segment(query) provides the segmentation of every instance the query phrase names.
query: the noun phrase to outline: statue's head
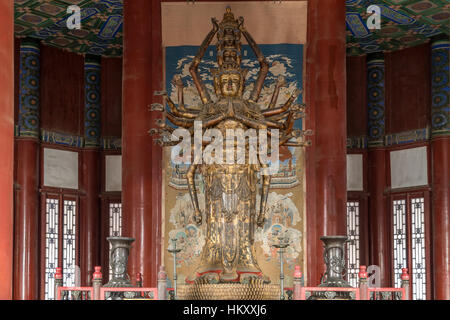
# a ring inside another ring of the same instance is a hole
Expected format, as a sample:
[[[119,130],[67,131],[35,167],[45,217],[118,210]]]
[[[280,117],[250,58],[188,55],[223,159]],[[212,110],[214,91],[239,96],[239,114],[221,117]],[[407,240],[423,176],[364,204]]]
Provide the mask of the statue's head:
[[[220,69],[212,70],[214,79],[214,86],[217,97],[241,97],[243,93],[245,78],[248,69],[232,68],[228,69]]]
[[[240,40],[241,36],[241,32],[239,28],[239,21],[235,19],[231,9],[228,7],[222,21],[219,26],[218,34],[217,53],[217,60],[219,68],[220,69],[212,70],[214,77],[214,84],[216,95],[224,97],[231,97],[242,96],[244,86],[245,76],[248,70],[241,69],[241,44]]]
[[[228,97],[232,96],[236,96],[238,95],[241,84],[241,75],[237,72],[230,72],[228,73],[222,73],[219,77],[220,95]]]

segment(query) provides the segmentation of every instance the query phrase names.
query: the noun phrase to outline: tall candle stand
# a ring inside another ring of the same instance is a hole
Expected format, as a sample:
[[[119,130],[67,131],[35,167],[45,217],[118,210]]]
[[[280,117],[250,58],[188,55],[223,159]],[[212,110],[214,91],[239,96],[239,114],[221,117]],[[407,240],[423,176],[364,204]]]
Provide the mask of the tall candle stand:
[[[280,300],[285,300],[284,291],[284,270],[283,252],[284,254],[286,248],[290,245],[288,237],[285,235],[283,235],[278,237],[279,242],[275,244],[271,245],[274,247],[279,249],[278,252],[279,252],[280,260],[280,289],[281,293],[280,294]]]
[[[174,290],[174,298],[176,301],[177,297],[177,271],[176,267],[177,263],[176,256],[181,250],[182,249],[178,249],[176,245],[177,240],[178,239],[175,238],[171,239],[172,243],[172,248],[168,248],[168,252],[172,253],[173,254],[174,264],[173,274]]]

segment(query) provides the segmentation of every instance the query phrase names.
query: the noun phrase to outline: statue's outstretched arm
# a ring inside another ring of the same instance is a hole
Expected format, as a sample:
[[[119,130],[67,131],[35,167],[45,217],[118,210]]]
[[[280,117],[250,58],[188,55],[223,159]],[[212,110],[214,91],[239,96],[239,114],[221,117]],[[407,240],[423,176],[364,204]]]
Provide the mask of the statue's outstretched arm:
[[[259,47],[254,40],[247,30],[243,26],[243,17],[239,17],[240,23],[239,27],[242,33],[255,54],[260,64],[260,70],[252,92],[250,96],[249,100],[253,102],[257,102],[263,86],[264,85],[264,81],[268,73],[269,68],[268,63]]]
[[[282,113],[280,113],[280,114],[268,117],[267,116],[267,120],[275,121],[279,121],[286,118],[290,113],[292,111],[286,111]]]
[[[199,113],[199,109],[193,109],[185,106],[184,101],[184,94],[183,89],[184,91],[184,85],[181,76],[178,74],[174,76],[172,81],[170,82],[175,85],[177,89],[178,99],[178,103],[177,108],[179,111],[191,113],[195,113],[195,114]]]
[[[197,193],[195,185],[195,173],[197,166],[196,164],[192,163],[188,169],[186,177],[187,177],[188,185],[189,192],[192,203],[194,210],[194,219],[197,225],[201,225],[202,221],[202,216],[201,212],[199,208]]]
[[[292,105],[292,104],[302,91],[298,90],[299,89],[295,90],[289,98],[284,105],[278,108],[270,109],[263,110],[262,113],[265,117],[268,117],[282,113],[290,109]]]
[[[216,116],[215,117],[203,120],[202,126],[204,127],[202,128],[207,128],[211,127],[215,125],[224,119],[225,119],[225,115],[221,114],[220,114]]]
[[[248,118],[244,116],[239,114],[235,114],[235,119],[237,119],[241,121],[247,126],[256,129],[264,129],[271,128],[284,129],[284,124],[273,121],[267,120],[257,120],[250,118]]]
[[[180,75],[176,75],[173,77],[172,84],[173,84],[177,87],[178,97],[178,109],[181,111],[187,111],[187,110],[184,105],[184,94],[183,92],[184,86]]]
[[[284,76],[279,76],[275,85],[275,88],[271,98],[271,100],[267,109],[271,109],[275,108],[276,103],[278,99],[279,93],[281,88],[286,86],[286,80]]]
[[[198,52],[190,66],[189,70],[193,79],[195,85],[202,101],[205,104],[211,101],[210,97],[203,82],[202,82],[198,73],[198,67],[200,63],[202,58],[204,55],[214,36],[217,32],[219,28],[218,21],[214,18],[212,18],[213,28],[208,34],[201,45]]]
[[[194,123],[194,119],[188,119],[176,117],[175,115],[167,111],[163,114],[165,114],[168,120],[174,124],[174,125],[183,127],[184,128],[188,128],[192,127]]]
[[[166,101],[168,105],[170,110],[175,116],[183,118],[191,119],[195,119],[198,115],[198,113],[194,112],[183,111],[179,110],[169,96],[166,96]]]

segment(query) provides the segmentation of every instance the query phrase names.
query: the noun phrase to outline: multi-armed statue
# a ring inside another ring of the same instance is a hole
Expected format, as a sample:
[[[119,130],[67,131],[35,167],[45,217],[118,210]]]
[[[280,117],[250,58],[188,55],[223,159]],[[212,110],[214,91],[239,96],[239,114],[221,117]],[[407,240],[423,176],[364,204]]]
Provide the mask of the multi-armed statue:
[[[217,129],[225,136],[228,130],[246,130],[251,129],[258,131],[267,130],[267,135],[272,136],[272,130],[279,132],[278,146],[269,145],[268,150],[282,146],[299,147],[309,145],[305,138],[311,132],[293,129],[295,120],[304,116],[304,104],[294,104],[301,90],[295,90],[284,104],[277,106],[280,89],[287,85],[284,77],[278,77],[270,103],[266,106],[260,106],[258,102],[269,68],[268,63],[260,49],[244,26],[244,18],[235,19],[228,7],[221,23],[212,18],[213,27],[203,42],[190,67],[190,72],[202,102],[202,106],[185,106],[183,96],[183,84],[180,76],[175,76],[173,82],[178,91],[178,105],[163,91],[168,107],[156,104],[152,105],[152,111],[163,111],[163,118],[157,121],[158,128],[152,129],[150,133],[161,135],[157,142],[164,146],[172,146],[176,144],[171,138],[174,128],[168,124],[167,119],[176,126],[188,129],[190,134],[194,139],[194,129],[201,123],[202,137],[206,129]],[[197,224],[201,224],[204,218],[207,225],[206,238],[198,268],[188,281],[199,283],[256,282],[269,282],[263,275],[255,259],[253,247],[255,228],[264,226],[266,205],[270,182],[270,174],[261,174],[260,206],[258,213],[256,208],[258,173],[270,164],[260,161],[249,163],[249,158],[253,157],[247,141],[245,145],[246,154],[244,163],[203,163],[194,155],[194,159],[187,172],[188,185]],[[243,99],[245,78],[248,70],[241,68],[241,35],[243,35],[255,54],[260,64],[260,70],[248,99]],[[216,99],[212,99],[198,72],[198,67],[207,49],[217,33],[217,57],[218,69],[212,70]],[[203,210],[199,206],[194,177],[197,170],[201,173],[204,182],[205,206]],[[211,143],[211,139],[201,138],[200,147],[204,151]],[[233,144],[233,153],[240,146]]]

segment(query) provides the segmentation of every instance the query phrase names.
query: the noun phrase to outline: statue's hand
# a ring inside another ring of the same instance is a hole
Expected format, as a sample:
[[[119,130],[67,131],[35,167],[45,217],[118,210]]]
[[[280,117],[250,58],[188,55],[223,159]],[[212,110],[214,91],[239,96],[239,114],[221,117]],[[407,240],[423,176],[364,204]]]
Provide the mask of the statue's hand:
[[[263,214],[261,213],[260,213],[257,218],[257,226],[262,228],[264,225],[266,221],[266,220]]]
[[[182,75],[177,74],[173,76],[172,84],[173,84],[178,88],[182,88],[183,86],[183,82],[181,76]]]
[[[194,217],[193,215],[194,219],[194,220],[198,227],[199,226],[202,224],[202,214],[198,209],[196,212],[195,210]]]
[[[287,85],[286,78],[282,75],[280,75],[277,79],[277,86],[281,87],[279,88],[283,87],[286,87]]]
[[[213,26],[213,31],[216,32],[219,30],[219,23],[217,19],[215,18],[211,18],[211,19]]]

